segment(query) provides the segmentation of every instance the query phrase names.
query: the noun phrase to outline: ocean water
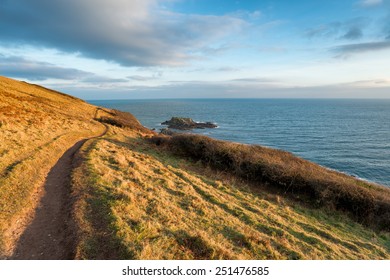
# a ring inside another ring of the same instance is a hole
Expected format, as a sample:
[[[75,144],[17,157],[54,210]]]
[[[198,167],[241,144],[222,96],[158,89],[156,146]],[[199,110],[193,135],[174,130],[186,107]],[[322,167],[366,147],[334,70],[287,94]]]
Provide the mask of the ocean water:
[[[137,117],[145,127],[159,129],[163,127],[160,123],[174,116],[187,117],[203,122],[210,121],[218,124],[218,128],[214,129],[195,130],[192,132],[206,135],[215,138],[250,144],[256,144],[290,151],[296,155],[333,169],[367,180],[390,186],[390,100],[385,100],[291,99],[182,99],[180,100],[120,100],[88,101],[96,105],[130,112]]]

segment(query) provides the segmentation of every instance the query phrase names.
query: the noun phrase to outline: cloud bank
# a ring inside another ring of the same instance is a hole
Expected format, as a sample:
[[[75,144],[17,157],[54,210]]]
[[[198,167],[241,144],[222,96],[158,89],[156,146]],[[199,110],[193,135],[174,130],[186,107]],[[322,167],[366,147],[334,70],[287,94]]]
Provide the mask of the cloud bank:
[[[87,57],[112,61],[124,66],[172,66],[183,65],[191,56],[191,51],[204,47],[211,43],[240,30],[245,26],[245,21],[237,17],[231,16],[218,16],[183,14],[170,12],[162,7],[163,3],[170,0],[145,0],[139,1],[117,0],[71,0],[63,1],[41,0],[2,0],[0,6],[0,24],[1,28],[0,39],[2,43],[19,45],[23,44],[47,47],[71,53],[78,53]]]
[[[23,58],[19,57],[7,57],[0,55],[0,74],[6,76],[15,77],[32,80],[39,81],[46,80],[50,78],[55,79],[70,80],[74,80],[91,76],[93,74],[91,73],[71,68],[63,68],[49,63],[27,60]]]
[[[353,44],[349,44],[338,46],[332,49],[335,52],[342,55],[350,55],[356,53],[368,52],[375,51],[390,49],[390,40],[383,40],[385,41],[369,42]]]
[[[98,85],[110,83],[119,83],[128,82],[128,79],[121,79],[105,77],[100,76],[93,73],[71,68],[62,67],[49,63],[37,61],[29,60],[22,57],[12,56],[5,56],[0,54],[0,75],[1,75],[34,81],[45,81],[49,79],[55,79],[69,81],[79,81],[88,84],[98,84]]]
[[[77,89],[64,87],[59,89],[65,92],[77,92],[77,96],[81,97],[88,100],[105,99],[126,99],[130,98],[143,99],[176,98],[179,96],[182,98],[194,98],[195,95],[198,98],[389,98],[389,82],[372,87],[372,84],[377,82],[366,81],[344,84],[304,87],[280,87],[254,83],[236,84],[228,81],[224,83],[212,83],[198,82],[180,83],[157,87],[135,87],[131,89],[122,89],[118,88],[114,89],[90,89],[86,88],[82,89],[78,88]],[[367,97],[367,90],[371,92]]]

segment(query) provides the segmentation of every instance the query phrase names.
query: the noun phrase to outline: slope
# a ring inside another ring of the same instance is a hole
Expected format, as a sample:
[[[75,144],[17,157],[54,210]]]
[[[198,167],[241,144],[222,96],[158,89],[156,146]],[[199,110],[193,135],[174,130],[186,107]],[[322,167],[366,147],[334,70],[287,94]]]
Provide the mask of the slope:
[[[86,103],[82,100],[35,85],[0,77],[0,197],[0,256],[5,257],[10,255],[16,241],[29,223],[33,220],[36,208],[45,192],[44,186],[47,174],[64,153],[77,142],[83,139],[100,134],[104,130],[104,126],[93,120],[96,112],[96,107]]]
[[[75,206],[75,215],[78,228],[78,238],[76,248],[76,258],[85,259],[388,259],[390,255],[390,237],[388,233],[375,231],[357,223],[341,212],[322,208],[317,209],[296,201],[288,196],[271,191],[267,185],[259,183],[251,184],[229,172],[221,171],[208,167],[200,161],[190,161],[184,157],[178,156],[158,147],[131,130],[111,126],[108,133],[105,137],[88,141],[78,156],[83,159],[73,173],[73,185],[77,200]]]
[[[229,143],[196,136],[161,137],[145,128],[131,114],[93,106],[73,97],[37,86],[0,77],[0,256],[4,258],[35,259],[61,258],[94,259],[390,259],[390,237],[386,220],[389,191],[381,187],[357,181],[351,177],[328,171],[284,152]],[[369,208],[361,208],[365,195],[369,195]],[[375,213],[379,213],[381,228],[375,227]],[[52,231],[63,233],[53,237]]]

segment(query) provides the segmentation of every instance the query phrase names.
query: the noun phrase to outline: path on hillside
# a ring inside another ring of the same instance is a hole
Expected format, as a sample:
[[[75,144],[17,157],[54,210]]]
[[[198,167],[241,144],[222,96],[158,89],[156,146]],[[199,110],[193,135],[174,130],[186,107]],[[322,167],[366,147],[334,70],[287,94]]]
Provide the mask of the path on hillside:
[[[43,187],[45,191],[36,210],[34,218],[24,231],[16,245],[16,249],[10,259],[30,260],[34,259],[43,260],[61,260],[74,258],[75,238],[75,225],[72,216],[71,183],[71,174],[73,167],[73,160],[75,154],[87,140],[104,136],[108,130],[106,125],[105,130],[101,135],[85,139],[79,141],[64,153],[63,155],[52,168],[48,174]]]

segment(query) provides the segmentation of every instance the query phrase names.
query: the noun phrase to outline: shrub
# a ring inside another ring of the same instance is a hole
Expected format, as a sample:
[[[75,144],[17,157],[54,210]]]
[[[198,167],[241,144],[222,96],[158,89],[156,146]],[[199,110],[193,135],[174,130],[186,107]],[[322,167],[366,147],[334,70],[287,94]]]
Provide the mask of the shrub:
[[[141,124],[133,115],[127,112],[123,112],[118,110],[111,110],[110,115],[111,116],[102,116],[96,120],[100,122],[123,128],[128,128],[136,130],[142,132],[147,133],[151,133],[151,130],[150,130],[143,126]]]
[[[155,144],[165,146],[170,151],[178,155],[202,162],[218,170],[227,172],[253,182],[266,183],[274,191],[291,196],[317,207],[326,207],[346,212],[357,221],[382,230],[390,231],[390,189],[377,185],[368,183],[335,171],[330,170],[306,160],[299,158],[288,152],[254,145],[248,145],[216,140],[205,136],[186,134],[170,136],[155,136],[150,140]]]

